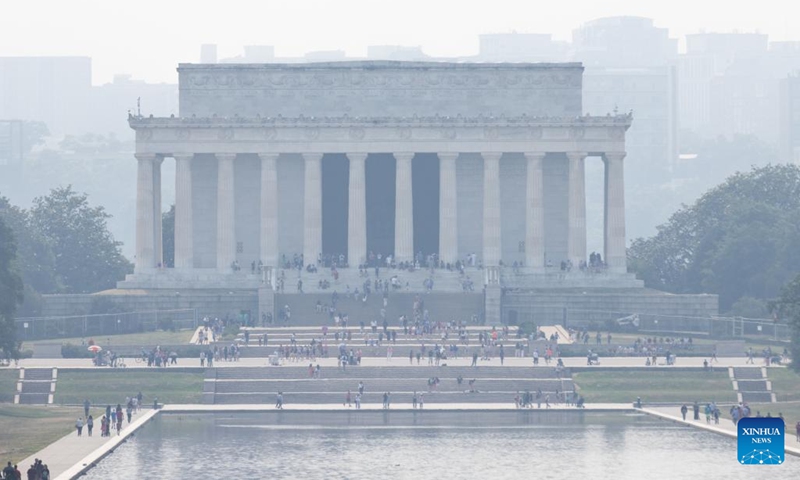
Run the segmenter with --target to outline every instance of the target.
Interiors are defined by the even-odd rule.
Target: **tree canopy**
[[[39,293],[90,293],[114,287],[116,282],[132,271],[132,265],[120,252],[121,243],[114,240],[107,227],[106,221],[110,217],[103,207],[93,207],[89,205],[87,195],[77,193],[68,186],[52,189],[49,195],[36,198],[30,211],[9,205],[6,199],[0,197],[0,208],[4,205],[13,231],[20,241],[19,258],[20,271],[26,284]]]
[[[800,274],[795,279],[784,287],[778,300],[771,304],[772,309],[783,319],[785,319],[789,324],[791,336],[791,355],[792,361],[791,366],[795,371],[800,372]]]
[[[16,336],[16,330],[14,320],[17,305],[21,303],[23,298],[23,282],[17,271],[16,262],[16,242],[11,228],[7,225],[2,216],[0,216],[0,355],[5,358],[11,358],[17,351]]]
[[[669,218],[667,223],[658,227],[658,233],[651,238],[634,240],[628,252],[629,264],[648,287],[676,293],[715,293],[720,295],[720,308],[726,312],[742,297],[765,299],[774,298],[783,286],[800,272],[800,168],[793,165],[769,165],[746,172],[735,173],[723,183],[707,192],[693,205],[683,207]]]

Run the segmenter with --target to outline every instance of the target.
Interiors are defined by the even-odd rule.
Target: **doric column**
[[[580,262],[586,260],[586,211],[585,188],[585,159],[587,155],[585,152],[566,152],[569,164],[569,176],[568,223],[569,227],[568,240],[568,255],[574,268],[578,268]]]
[[[158,157],[152,154],[134,154],[138,161],[137,174],[136,219],[136,256],[135,269],[138,274],[155,268],[155,224],[153,215],[154,211],[154,173],[154,163]]]
[[[260,153],[261,165],[260,210],[261,221],[260,226],[260,257],[265,266],[274,267],[278,265],[278,204],[277,181],[277,160],[279,153]]]
[[[217,213],[217,271],[228,273],[232,272],[232,265],[236,258],[235,219],[234,180],[234,160],[237,154],[221,153],[214,154],[218,161]]]
[[[153,161],[153,209],[154,231],[154,262],[157,267],[163,267],[163,249],[162,226],[161,183],[161,166],[163,162],[163,157],[159,156]]]
[[[543,181],[543,160],[545,156],[545,152],[527,152],[523,155],[527,158],[526,216],[525,257],[525,266],[540,270],[544,268],[544,232]]]
[[[413,205],[412,182],[412,160],[415,153],[393,153],[396,160],[396,199],[395,222],[395,240],[394,257],[397,262],[414,261],[414,252]]]
[[[483,263],[484,267],[498,266],[501,259],[501,224],[500,219],[501,213],[500,206],[499,163],[502,153],[498,152],[483,152],[482,156],[484,160],[484,197],[483,220]]]
[[[176,180],[174,234],[174,266],[178,269],[188,269],[193,267],[193,216],[192,193],[192,164],[193,154],[175,154],[176,168]]]
[[[304,238],[303,253],[305,265],[315,264],[322,249],[322,192],[321,165],[322,153],[309,153],[303,155],[305,163],[304,184]]]
[[[625,217],[624,184],[624,164],[625,152],[607,152],[604,154],[605,172],[604,232],[604,259],[610,271],[616,273],[627,273],[626,250]]]
[[[365,163],[368,153],[348,153],[349,163],[349,188],[348,211],[348,263],[352,268],[366,262],[366,238],[366,199],[365,176]]]
[[[456,160],[459,154],[455,152],[438,153],[440,164],[440,186],[439,190],[440,196],[439,207],[440,211],[439,222],[439,260],[448,263],[454,263],[458,258],[457,200],[456,171]]]

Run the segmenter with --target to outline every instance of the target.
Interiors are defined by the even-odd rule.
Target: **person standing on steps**
[[[473,351],[471,367],[477,367],[478,353]]]
[[[363,381],[359,381],[358,388],[358,390],[359,394],[363,396],[365,387],[364,386]]]
[[[278,392],[276,398],[276,403],[275,408],[282,409],[283,407],[283,397],[282,392]]]

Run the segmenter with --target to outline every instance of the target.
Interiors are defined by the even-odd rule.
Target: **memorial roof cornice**
[[[601,116],[557,117],[516,116],[512,117],[500,116],[461,116],[363,117],[340,116],[336,117],[313,117],[309,116],[289,117],[278,116],[272,117],[152,117],[129,115],[128,120],[131,128],[229,128],[233,127],[250,128],[263,126],[288,127],[300,128],[305,127],[398,127],[402,126],[415,127],[479,127],[483,126],[502,127],[536,126],[543,127],[623,127],[627,129],[632,124],[632,113]]]

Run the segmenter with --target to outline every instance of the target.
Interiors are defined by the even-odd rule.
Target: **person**
[[[683,404],[680,409],[682,416],[682,417],[684,421],[686,420],[686,416],[688,412],[688,408],[686,404]]]
[[[699,409],[700,411],[699,404],[697,401],[693,404],[693,418],[694,420],[698,420],[700,419],[699,414]]]
[[[361,407],[361,394],[356,394],[355,399],[355,407],[356,409],[360,409]]]
[[[471,367],[477,367],[478,353],[473,351]]]
[[[412,408],[415,409],[417,408],[418,400],[417,392],[415,391],[413,392],[412,401]]]
[[[41,480],[50,480],[51,478],[49,469],[47,465],[43,465],[41,475]]]
[[[16,478],[15,470],[10,461],[6,464],[8,465],[3,469],[2,474],[3,472],[3,478],[8,479],[12,479]],[[800,432],[800,422],[798,422],[798,428]]]
[[[800,442],[800,422],[799,420],[796,424],[796,438],[797,442]]]
[[[641,397],[637,397],[636,404],[636,408],[642,409],[642,404]]]
[[[87,418],[86,424],[88,436],[91,437],[92,435],[93,428],[94,424],[93,416],[89,415]]]
[[[346,395],[345,404],[349,407],[351,407],[352,406],[351,401],[351,392],[352,391],[348,390]],[[344,407],[344,404],[343,405]]]
[[[282,392],[278,392],[276,399],[276,403],[275,407],[279,409],[282,409],[283,405],[283,397]]]
[[[84,411],[84,417],[88,417],[91,403],[90,402],[88,399],[85,399],[83,403]]]
[[[84,425],[82,417],[79,417],[76,421],[75,425],[77,432],[77,436],[81,436],[82,434],[83,425]]]

